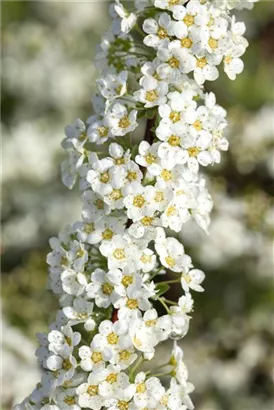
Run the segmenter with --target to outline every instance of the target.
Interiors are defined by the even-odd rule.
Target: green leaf
[[[168,284],[164,283],[160,283],[156,284],[156,289],[157,297],[159,297],[167,292],[170,288],[170,286]]]

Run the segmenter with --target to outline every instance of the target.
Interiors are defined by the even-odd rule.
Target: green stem
[[[171,371],[167,372],[159,373],[149,375],[149,379],[151,377],[160,377],[172,374],[169,372]]]
[[[164,298],[164,300],[165,302],[170,304],[173,305],[177,306],[177,303],[168,299]]]
[[[170,314],[171,313],[169,308],[166,304],[164,299],[160,298],[158,299],[157,299],[165,308],[168,314]]]
[[[180,278],[176,279],[167,281],[163,281],[156,283],[159,284],[166,284],[179,283],[180,282]]]
[[[137,360],[135,365],[132,368],[129,373],[129,379],[132,380],[134,379],[136,371],[144,361],[144,359],[142,355],[141,355]]]

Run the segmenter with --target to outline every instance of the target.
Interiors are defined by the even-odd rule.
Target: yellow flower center
[[[158,93],[154,90],[151,90],[146,92],[146,96],[145,98],[147,101],[152,102],[156,101],[158,97]]]
[[[179,4],[180,2],[180,0],[169,0],[168,3],[170,6]]]
[[[225,64],[230,64],[232,60],[232,56],[230,55],[229,55],[225,57],[224,60]]]
[[[128,299],[126,303],[126,305],[129,309],[133,309],[132,310],[137,308],[138,306],[138,301],[135,299]]]
[[[208,41],[208,43],[210,47],[210,48],[215,49],[218,47],[218,40],[215,39],[211,37]]]
[[[188,273],[184,273],[183,275],[182,273],[182,276],[187,284],[189,284],[191,282],[191,278],[189,274]]]
[[[120,410],[128,410],[128,406],[129,408],[128,402],[121,400],[119,400],[117,406],[119,409]]]
[[[115,259],[120,260],[125,259],[126,255],[125,254],[125,250],[121,248],[117,248],[113,253],[114,258],[117,258]]]
[[[128,172],[127,177],[127,178],[129,181],[133,181],[137,179],[137,173],[135,172]]]
[[[100,137],[102,138],[107,136],[108,134],[109,128],[104,126],[100,126],[99,128],[98,126],[98,132]]]
[[[176,214],[176,208],[175,206],[171,206],[167,209],[166,213],[168,217],[172,216]]]
[[[102,234],[103,239],[108,240],[112,239],[113,235],[114,235],[113,231],[109,230],[111,229],[106,229]]]
[[[91,356],[91,360],[95,363],[98,363],[103,360],[103,357],[101,352],[93,352]]]
[[[138,195],[134,197],[133,204],[135,207],[142,208],[144,206],[145,202],[145,200],[143,196],[142,195]]]
[[[193,148],[190,148],[187,150],[190,157],[196,157],[198,155],[199,151],[199,149],[195,147],[191,147]]]
[[[121,361],[126,361],[130,358],[131,354],[130,352],[126,350],[122,350],[119,354],[119,357]]]
[[[150,226],[153,220],[153,218],[151,217],[145,216],[147,217],[143,217],[141,220],[142,225],[146,226]]]
[[[168,142],[170,145],[175,147],[176,146],[180,146],[180,137],[179,137],[175,135],[171,135],[168,140]]]
[[[110,195],[109,196],[111,199],[116,201],[122,198],[123,197],[122,193],[120,189],[114,189]]]
[[[98,394],[99,389],[98,386],[94,385],[89,385],[91,386],[88,386],[87,392],[90,396],[94,396]]]
[[[188,27],[192,26],[194,24],[195,18],[195,17],[189,14],[188,14],[184,17],[183,21]]]
[[[197,59],[196,63],[197,67],[202,68],[203,68],[207,65],[207,61],[206,57],[202,57],[202,58]]]
[[[138,385],[136,389],[136,392],[139,393],[144,393],[146,390],[146,386],[144,382],[139,384]]]
[[[169,256],[165,258],[165,260],[168,266],[171,267],[171,268],[175,266],[175,262],[174,258],[173,258],[170,256]]]
[[[110,177],[109,178],[109,173],[107,172],[103,172],[105,173],[102,173],[100,177],[100,181],[103,183],[107,183],[108,182]]]
[[[70,337],[66,336],[65,335],[65,340],[68,345],[68,346],[72,346],[72,339]]]
[[[169,64],[171,68],[178,68],[180,64],[180,61],[174,57],[173,57],[168,61],[168,65]]]
[[[176,361],[174,356],[171,356],[169,363],[171,366],[176,366],[177,365],[177,361]]]
[[[168,404],[168,396],[166,395],[164,395],[161,400],[160,403],[165,406],[169,405]]]
[[[179,121],[180,119],[180,113],[173,111],[171,112],[169,117],[172,122],[175,123]]]
[[[124,158],[119,158],[115,160],[116,165],[121,165],[125,164],[125,162]]]
[[[188,48],[188,49],[192,47],[193,41],[188,37],[184,38],[181,41],[182,48],[183,47]]]
[[[149,320],[145,322],[146,326],[150,327],[154,327],[156,323],[156,319],[152,320]]]
[[[122,282],[123,286],[127,288],[127,287],[133,283],[133,277],[128,275],[125,275],[122,279],[121,284]]]
[[[67,371],[71,369],[72,367],[72,365],[69,359],[65,359],[62,364],[62,368]]]
[[[134,345],[138,348],[140,348],[142,345],[142,341],[136,337],[134,337],[133,340]]]
[[[170,180],[172,177],[172,176],[171,172],[165,169],[164,169],[161,174],[161,177],[166,181]]]
[[[111,295],[111,294],[113,291],[113,287],[112,285],[108,283],[104,283],[101,288],[103,293],[106,295]]]
[[[157,34],[160,39],[164,39],[164,38],[168,37],[168,35],[166,29],[162,27],[159,27],[157,33]]]
[[[151,154],[149,154],[145,156],[145,158],[146,162],[150,165],[155,162],[157,158],[155,158],[157,157]]]
[[[163,201],[164,200],[164,196],[163,192],[159,191],[157,192],[156,193],[156,194],[154,198],[155,202],[159,202],[158,203]]]
[[[116,92],[119,96],[121,92],[123,87],[121,83],[116,89]]]
[[[151,261],[151,256],[149,255],[143,254],[140,258],[141,262],[144,263],[150,263]]]
[[[102,210],[104,208],[104,204],[103,200],[99,199],[97,199],[94,203],[95,206],[100,210]]]
[[[84,227],[84,232],[88,234],[92,233],[94,230],[94,224],[92,223],[88,224],[87,223]]]
[[[193,124],[194,128],[198,131],[201,131],[203,127],[202,128],[202,124],[200,120],[196,120]]]
[[[116,333],[113,332],[111,333],[107,336],[107,340],[109,344],[114,345],[116,345],[118,341],[119,337]]]
[[[74,396],[67,396],[64,400],[64,402],[68,405],[72,405],[76,404],[76,401]]]
[[[86,139],[87,135],[86,132],[82,132],[78,138],[80,142],[81,140],[82,142]]]
[[[122,119],[120,119],[119,123],[119,127],[121,128],[125,128],[124,129],[128,127],[129,127],[130,123],[128,116],[123,117]]]
[[[83,249],[79,249],[76,254],[77,257],[80,258],[84,257],[85,253],[85,250]]]
[[[214,24],[214,18],[212,17],[211,16],[207,25],[210,27]]]
[[[106,381],[111,384],[115,383],[117,380],[117,375],[113,373],[111,374],[110,374],[106,377]]]

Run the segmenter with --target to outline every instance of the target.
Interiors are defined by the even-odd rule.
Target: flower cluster
[[[55,238],[50,241],[52,250],[48,256],[50,289],[59,296],[61,309],[48,334],[39,334],[38,360],[44,370],[41,382],[34,391],[17,409],[50,410],[108,409],[115,410],[161,409],[180,410],[194,409],[189,394],[194,388],[188,381],[187,369],[182,360],[183,353],[176,341],[187,334],[193,306],[192,291],[201,292],[205,275],[201,270],[194,268],[191,257],[185,253],[184,246],[175,236],[191,218],[207,233],[210,220],[210,213],[213,204],[201,171],[206,167],[221,162],[221,151],[227,150],[228,143],[224,135],[226,124],[226,111],[218,105],[214,93],[203,90],[203,82],[217,80],[218,66],[222,63],[229,78],[234,79],[243,69],[242,57],[248,42],[242,37],[246,27],[229,15],[229,9],[238,5],[237,1],[168,0],[138,1],[134,10],[129,11],[117,0],[110,10],[113,20],[112,28],[103,39],[97,61],[102,70],[102,76],[97,82],[98,93],[93,100],[94,114],[84,122],[79,119],[67,127],[63,148],[68,151],[68,158],[62,165],[63,183],[70,188],[78,183],[83,203],[82,220],[68,226]],[[169,338],[175,340],[169,361],[162,366],[167,370],[159,375],[157,369],[140,372],[140,366],[154,357],[157,345]],[[180,283],[183,293],[177,302],[166,298],[165,294],[173,283]],[[146,125],[143,139],[135,144],[131,140],[145,121]],[[162,375],[169,377],[169,385],[164,387],[160,379]],[[166,314],[159,315],[161,304]]]

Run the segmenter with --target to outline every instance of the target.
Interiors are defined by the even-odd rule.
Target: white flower
[[[153,169],[157,169],[156,173],[160,168],[158,164],[159,158],[157,153],[158,151],[159,143],[155,143],[151,145],[146,141],[142,141],[139,146],[139,155],[136,156],[135,161],[140,165],[147,168],[149,172],[153,173]]]
[[[187,0],[155,0],[154,3],[155,7],[168,10],[171,11],[177,7],[179,5],[181,5],[187,2]]]
[[[105,380],[101,381],[99,385],[99,391],[100,395],[107,399],[111,399],[116,396],[118,390],[123,390],[128,387],[129,383],[129,378],[127,374],[123,372],[121,372],[121,370],[120,366],[110,364],[106,369],[106,373]]]
[[[153,107],[157,105],[164,104],[166,101],[166,96],[169,90],[168,85],[165,81],[159,81],[151,76],[146,76],[141,78],[140,83],[142,88],[134,93],[134,97],[139,101],[143,103],[145,108],[149,108]]]
[[[178,346],[176,341],[174,341],[173,349],[171,355],[170,363],[173,367],[173,369],[172,373],[175,378],[176,376],[177,381],[181,384],[185,384],[188,378],[188,371],[186,366],[184,362],[183,363],[183,358],[184,354],[182,349]]]
[[[136,316],[136,312],[138,316],[140,310],[144,311],[148,310],[151,306],[151,304],[148,299],[154,295],[147,289],[143,286],[130,285],[126,291],[126,295],[121,297],[114,305],[116,309],[119,309],[119,318],[123,318],[130,322],[131,318]]]
[[[189,271],[187,271],[182,273],[181,279],[181,283],[183,288],[186,292],[189,292],[189,288],[199,292],[205,291],[204,290],[200,284],[202,283],[205,277],[205,275],[203,271],[197,269],[193,269]]]
[[[109,138],[113,138],[114,134],[112,132],[110,121],[110,117],[107,113],[103,117],[96,115],[93,116],[88,119],[87,122],[89,125],[87,132],[88,137],[91,142],[95,142],[98,144],[102,144],[108,140]]]
[[[152,18],[146,19],[143,24],[143,28],[144,32],[149,34],[144,38],[144,44],[150,47],[157,48],[169,43],[169,36],[172,36],[172,20],[170,16],[166,13],[162,13],[157,21]]]
[[[242,72],[244,68],[244,64],[242,60],[239,58],[244,54],[245,50],[245,47],[241,44],[235,44],[234,46],[227,51],[226,52],[224,58],[224,70],[230,80],[235,80],[237,75],[241,73],[243,73]]]
[[[72,353],[74,347],[77,346],[80,342],[81,338],[81,334],[78,332],[73,332],[72,328],[70,326],[66,325],[67,326],[62,326],[61,331],[56,330],[52,330],[48,335],[48,350],[56,354],[58,354],[63,351]]]
[[[70,125],[68,125],[65,129],[66,136],[67,138],[63,140],[62,145],[64,149],[67,149],[74,148],[81,153],[82,149],[85,144],[87,140],[87,136],[85,123],[80,119],[79,118],[75,120],[74,124]]]
[[[71,306],[67,306],[63,307],[63,311],[65,315],[69,320],[69,325],[73,325],[84,322],[84,326],[87,331],[90,331],[94,330],[95,326],[95,322],[93,318],[92,319],[93,307],[93,303],[90,302],[86,300],[81,297],[78,297],[73,300],[73,305]]]
[[[128,73],[127,71],[123,71],[117,75],[113,74],[108,74],[104,77],[100,78],[100,80],[97,80],[97,85],[99,90],[103,97],[109,100],[114,100],[114,99],[122,96],[126,93],[127,89],[127,85]]]
[[[155,377],[151,377],[146,380],[146,374],[143,372],[141,372],[136,375],[134,382],[136,387],[136,392],[133,399],[135,404],[139,408],[157,408],[158,402],[161,396],[162,391],[162,387],[161,383],[159,379]]]
[[[120,184],[116,182],[118,182],[117,178],[113,178],[112,171],[113,163],[111,159],[107,158],[102,158],[104,159],[99,160],[97,155],[95,153],[91,153],[90,157],[90,161],[92,165],[92,169],[90,169],[87,173],[86,179],[90,184],[93,191],[98,193],[104,196],[112,192],[113,188],[120,188]]]
[[[97,369],[105,367],[105,363],[111,359],[112,355],[111,350],[106,348],[106,346],[102,345],[101,340],[99,340],[94,337],[90,345],[91,346],[81,346],[79,349],[79,355],[81,359],[80,365],[83,370],[88,371],[93,371]]]
[[[137,317],[134,321],[132,327],[129,327],[129,331],[131,335],[132,341],[137,350],[145,353],[146,358],[151,359],[154,354],[154,347],[162,341],[167,339],[171,331],[171,321],[168,315],[163,316],[159,318],[156,309],[148,309],[144,314],[142,318]]]
[[[208,56],[200,56],[196,61],[196,66],[194,70],[194,78],[199,85],[203,85],[206,80],[210,81],[214,81],[218,78],[219,74],[218,70],[215,65],[214,58],[210,55],[206,55]]]
[[[104,406],[105,402],[104,398],[100,395],[99,390],[99,386],[100,382],[104,380],[107,371],[99,369],[99,370],[91,372],[88,377],[87,382],[82,384],[77,388],[76,392],[79,396],[78,400],[81,408],[89,408],[93,410],[100,410]]]
[[[135,385],[133,384],[127,383],[129,384],[122,389],[118,389],[114,398],[110,399],[107,403],[107,408],[110,410],[121,410],[122,407],[122,410],[126,409],[133,410],[133,406],[131,404],[131,400],[135,392]]]
[[[85,191],[82,197],[84,202],[83,211],[82,210],[83,218],[84,218],[91,221],[92,222],[99,220],[110,213],[111,210],[109,205],[105,202],[104,201],[102,196],[90,190],[86,191]]]
[[[136,120],[137,116],[137,110],[133,110],[129,111],[126,106],[119,103],[115,103],[110,109],[109,113],[111,126],[112,126],[112,131],[113,135],[118,136],[123,136],[132,131],[139,125]]]
[[[62,390],[58,391],[55,399],[60,409],[67,410],[81,410],[80,406],[78,404],[78,398],[76,392],[76,388],[64,389],[62,387]]]
[[[62,181],[64,185],[70,189],[74,186],[76,181],[79,174],[79,170],[84,160],[84,156],[78,152],[70,151],[69,153],[69,157],[67,160],[63,161],[61,167],[62,177]]]
[[[195,59],[189,51],[188,49],[184,48],[179,48],[169,46],[171,47],[159,49],[157,55],[163,63],[159,66],[158,70],[162,76],[167,77],[171,81],[175,81],[179,78],[181,73],[188,73],[194,70],[195,66]]]
[[[123,236],[119,235],[115,235],[112,240],[107,242],[105,240],[100,246],[100,251],[104,256],[108,258],[108,265],[109,269],[122,268],[128,265],[134,266],[138,267],[136,261],[137,257],[140,253],[140,252],[136,245],[133,245],[128,237]]]
[[[187,267],[191,266],[191,258],[185,254],[183,245],[176,239],[172,237],[166,238],[163,228],[157,228],[158,232],[155,244],[155,248],[160,258],[162,265],[175,272],[180,272],[187,268]]]
[[[111,350],[113,354],[119,350],[127,349],[127,348],[132,346],[130,338],[128,334],[128,325],[120,320],[119,320],[114,323],[108,320],[104,320],[104,321],[100,323],[99,329],[99,333],[94,337],[98,338],[106,348],[106,349]]]
[[[171,339],[179,339],[185,336],[188,331],[190,318],[187,314],[191,312],[193,308],[193,300],[189,292],[188,294],[180,298],[178,302],[178,306],[170,306],[171,316],[171,324],[172,322],[171,331]]]
[[[107,273],[101,269],[96,269],[91,275],[91,283],[88,284],[86,288],[87,296],[94,299],[97,306],[107,308],[110,304],[114,304],[119,298],[119,295],[115,292],[114,285],[111,278],[110,272]]]
[[[148,197],[149,190],[153,187],[144,187],[139,183],[135,183],[130,187],[125,187],[125,195],[124,204],[127,209],[127,215],[129,219],[133,220],[133,222],[137,221],[145,217],[150,217],[154,214],[155,210],[154,206],[151,202]]]
[[[66,350],[63,350],[57,355],[54,354],[49,356],[46,362],[47,368],[53,372],[56,380],[57,385],[62,385],[65,381],[69,380],[73,377],[75,370],[77,366],[77,362],[74,356]]]
[[[87,284],[86,278],[84,274],[75,272],[75,271],[71,269],[66,269],[68,270],[63,271],[61,275],[62,287],[64,291],[70,295],[79,296],[83,293]]]
[[[114,7],[115,11],[121,18],[122,19],[121,24],[121,29],[123,33],[129,33],[134,26],[137,20],[137,16],[133,13],[131,13],[127,12],[127,11],[120,2],[119,0],[115,0],[116,5],[115,3]]]
[[[123,215],[118,215],[114,217],[110,216],[106,216],[102,219],[97,222],[96,221],[92,223],[88,224],[82,224],[81,228],[78,232],[79,239],[85,242],[91,244],[96,244],[102,241],[107,241],[111,240],[113,236],[117,234],[121,235],[125,232],[126,217]]]

